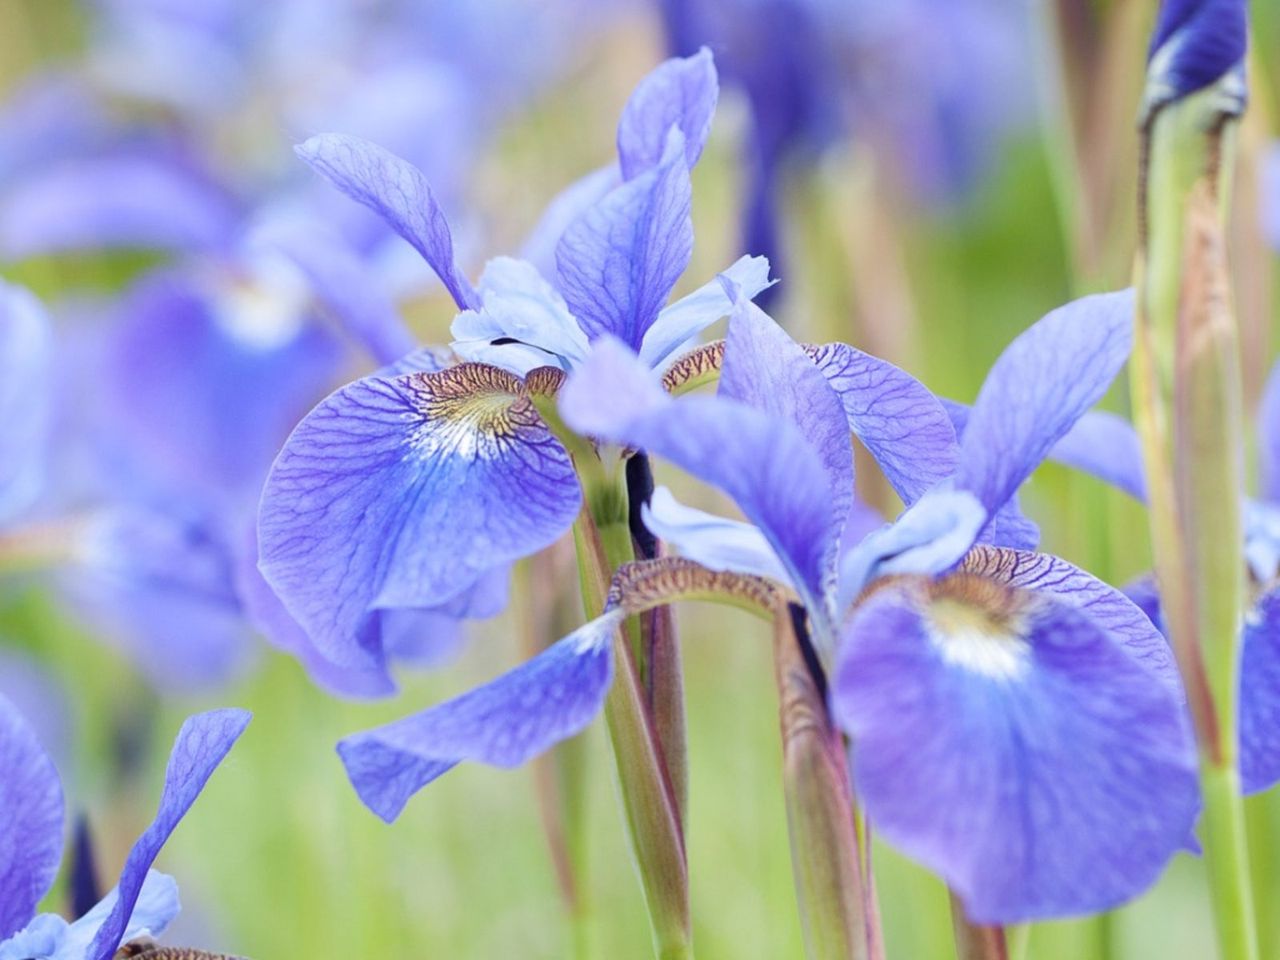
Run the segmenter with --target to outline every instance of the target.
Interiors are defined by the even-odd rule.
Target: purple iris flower
[[[534,398],[550,381],[525,382],[524,375],[537,367],[571,368],[587,356],[591,342],[605,335],[623,337],[654,368],[664,366],[685,342],[729,311],[731,304],[716,282],[664,307],[691,256],[690,173],[707,135],[717,97],[717,78],[709,53],[662,64],[639,85],[624,111],[618,130],[619,164],[551,205],[535,246],[554,246],[556,271],[550,280],[530,261],[504,257],[490,261],[475,288],[455,262],[450,228],[423,175],[408,163],[369,142],[332,133],[313,138],[299,148],[300,155],[344,192],[377,212],[422,254],[462,310],[453,323],[455,356],[425,348],[385,371],[334,392],[301,422],[278,457],[263,493],[258,532],[262,571],[286,609],[325,657],[340,665],[363,665],[383,654],[369,633],[397,610],[416,609],[470,616],[489,605],[496,572],[557,540],[578,516],[582,494],[572,459],[535,409]],[[769,285],[767,262],[743,258],[728,271],[752,294]]]
[[[1148,80],[1143,107],[1144,116],[1149,117],[1159,108],[1215,84],[1223,83],[1226,96],[1242,103],[1246,94],[1244,73],[1248,36],[1248,12],[1245,0],[1163,0],[1148,52]]]
[[[1125,596],[1057,557],[977,543],[1024,479],[1107,387],[1129,353],[1132,297],[1123,293],[1078,301],[1050,314],[1012,344],[991,371],[959,442],[942,403],[902,371],[841,344],[801,348],[757,308],[738,298],[725,348],[719,395],[671,399],[625,343],[604,339],[560,393],[560,412],[575,430],[668,460],[729,494],[749,522],[729,521],[680,506],[662,493],[646,509],[646,523],[688,556],[712,567],[775,578],[801,598],[819,654],[832,669],[831,712],[851,738],[855,786],[875,829],[945,877],[976,922],[1005,923],[1106,909],[1142,891],[1185,842],[1199,807],[1194,750],[1171,654],[1151,622]],[[612,677],[610,638],[623,613],[616,608],[498,680],[412,718],[347,738],[338,746],[358,791],[382,815],[394,814],[412,793],[462,759],[512,766],[581,729],[597,712]],[[896,523],[873,531],[854,499],[850,432],[869,448],[909,507]]]
[[[49,889],[57,873],[63,849],[63,791],[57,771],[24,718],[11,703],[0,696],[0,960],[110,960],[122,944],[135,939],[160,935],[179,911],[177,885],[171,877],[150,868],[156,856],[249,722],[249,713],[235,709],[214,710],[188,718],[178,733],[169,762],[157,816],[131,849],[116,887],[85,915],[69,923],[56,914],[36,914],[37,905]]]

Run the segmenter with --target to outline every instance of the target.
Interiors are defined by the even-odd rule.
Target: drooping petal
[[[1280,780],[1280,590],[1273,588],[1264,594],[1249,611],[1245,619],[1241,665],[1239,721],[1240,731],[1240,772],[1244,793],[1252,793],[1267,789]]]
[[[961,569],[1008,585],[1051,595],[1061,602],[1079,609],[1120,643],[1129,654],[1174,690],[1181,691],[1178,669],[1170,647],[1145,611],[1125,594],[1065,560],[1049,554],[978,546],[965,557]]]
[[[27,290],[0,280],[0,523],[9,520],[31,503],[43,487],[47,442],[51,414],[53,341],[48,317],[37,299]]]
[[[110,247],[129,247],[195,250],[215,248],[230,239],[235,223],[235,208],[223,192],[175,164],[143,155],[65,162],[31,174],[9,190],[0,205],[0,255],[12,259],[69,251]]]
[[[617,144],[623,178],[629,181],[662,161],[670,129],[675,126],[683,134],[685,162],[690,169],[697,163],[711,127],[719,92],[717,73],[711,53],[705,46],[696,55],[683,59],[673,58],[658,66],[640,82],[627,103],[619,124]]]
[[[958,456],[957,434],[942,403],[916,379],[891,364],[840,342],[806,348],[842,403],[850,428],[876,459],[890,484],[908,506],[955,470]]]
[[[461,312],[452,322],[453,350],[464,359],[492,363],[522,376],[537,366],[552,365],[565,369],[584,359],[589,349],[587,337],[568,308],[563,297],[528,262],[500,256],[488,262],[480,281],[479,291],[483,306],[478,310]]]
[[[39,743],[32,728],[9,700],[0,695],[0,942],[6,939],[27,925],[35,914],[37,905],[53,883],[61,859],[63,843],[63,796],[59,777],[51,759]]]
[[[994,364],[973,407],[961,440],[961,457],[957,473],[957,488],[973,491],[992,514],[1002,506],[1078,419],[1103,396],[1128,356],[1132,342],[1133,292],[1129,291],[1085,297],[1053,311],[1013,341]]]
[[[259,518],[260,568],[293,617],[303,626],[324,656],[340,664],[360,662],[366,655],[354,646],[376,608],[427,608],[450,600],[493,567],[533,553],[557,539],[576,518],[582,495],[569,455],[542,422],[517,377],[493,367],[463,363],[438,373],[359,380],[327,398],[299,425],[278,458],[265,487]]]
[[[599,712],[613,677],[611,640],[624,615],[615,611],[585,625],[521,666],[476,689],[423,712],[379,728],[344,738],[337,747],[352,783],[365,805],[387,822],[394,820],[412,795],[464,759],[505,768],[515,767],[585,728]]]
[[[673,130],[660,164],[617,187],[566,229],[557,249],[558,285],[574,315],[591,340],[609,332],[637,351],[692,255],[691,187],[680,134]]]
[[[652,372],[614,340],[599,344],[582,368],[571,376],[560,392],[560,411],[567,424],[574,429],[665,458],[693,476],[721,489],[767,537],[810,610],[830,612],[830,588],[834,586],[834,553],[839,527],[833,523],[830,485],[818,454],[792,423],[723,397],[692,396],[673,401],[661,391]]]
[[[887,583],[864,600],[847,626],[832,695],[834,716],[853,741],[853,779],[872,824],[883,838],[933,869],[961,896],[969,917],[976,923],[1001,924],[1089,913],[1110,908],[1144,891],[1185,843],[1199,808],[1194,744],[1179,699],[1082,610],[1050,597],[964,573],[939,581],[911,579]]]
[[[311,138],[294,149],[301,158],[348,196],[377,213],[403,238],[417,250],[441,279],[460,309],[474,309],[480,305],[479,297],[455,261],[452,236],[445,215],[437,203],[424,176],[411,164],[379,146],[356,137],[327,132]]]
[[[770,317],[736,291],[737,295],[727,337],[718,393],[795,425],[821,459],[830,489],[831,513],[836,529],[842,528],[854,494],[854,469],[851,432],[840,398],[806,352]]]
[[[751,300],[778,281],[769,279],[769,261],[762,257],[744,256],[710,282],[662,309],[654,323],[645,334],[639,350],[640,358],[651,367],[658,368],[684,344],[697,334],[732,311],[734,304],[725,290],[724,278],[738,288],[743,299]]]
[[[751,524],[720,517],[679,503],[666,487],[657,487],[642,513],[645,526],[656,536],[677,550],[681,556],[699,563],[710,570],[735,572],[767,577],[792,586],[790,576],[764,534]]]
[[[133,846],[122,871],[117,889],[118,899],[94,936],[85,960],[110,960],[125,935],[149,875],[151,865],[168,838],[195,801],[209,779],[249,723],[250,715],[246,710],[220,709],[195,715],[185,721],[176,738],[166,771],[165,782],[156,818]]]

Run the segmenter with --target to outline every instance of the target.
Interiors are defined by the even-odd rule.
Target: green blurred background
[[[75,809],[89,813],[104,876],[112,876],[153,808],[171,735],[187,712],[232,703],[254,710],[255,721],[159,859],[158,867],[179,877],[187,909],[174,936],[255,958],[563,957],[569,954],[566,924],[534,797],[533,773],[463,766],[415,798],[397,823],[388,827],[360,806],[332,749],[338,737],[431,704],[507,668],[526,655],[518,602],[499,620],[479,625],[461,659],[443,669],[407,678],[402,694],[388,703],[344,704],[313,688],[296,662],[264,646],[262,668],[242,684],[200,701],[161,699],[112,651],[74,626],[37,583],[21,582],[0,589],[0,636],[45,658],[67,685],[74,710],[74,762],[63,774]],[[1013,142],[975,196],[946,213],[923,211],[881,189],[873,160],[852,149],[833,154],[789,196],[792,269],[778,316],[802,337],[843,339],[888,354],[943,395],[971,401],[990,362],[1019,330],[1078,291],[1125,284],[1132,245],[1132,216],[1119,216],[1102,263],[1087,277],[1074,270],[1054,181],[1054,125]],[[759,623],[737,612],[688,605],[677,611],[685,648],[691,772],[689,851],[696,947],[702,960],[801,957],[802,949],[790,878],[769,636]],[[615,118],[633,83],[664,54],[653,18],[636,15],[503,130],[473,184],[474,203],[491,215],[495,251],[517,242],[555,190],[610,156]],[[1027,956],[1058,960],[1200,960],[1214,954],[1201,862],[1184,853],[1153,890],[1112,916],[1036,926]],[[1149,567],[1145,519],[1138,505],[1096,482],[1048,465],[1029,483],[1023,505],[1044,531],[1044,547],[1119,585]],[[622,829],[606,740],[598,726],[589,730],[591,867],[585,885],[591,907],[593,956],[631,958],[650,956],[647,920]],[[945,889],[922,871],[878,844],[874,861],[890,959],[954,957]],[[684,290],[733,259],[739,191],[733,153],[743,108],[726,95],[706,158],[694,173],[696,251]],[[28,71],[76,52],[82,40],[82,13],[67,0],[0,0],[0,94]],[[1280,797],[1248,801],[1265,956],[1280,956]],[[4,273],[48,295],[66,284],[119,287],[140,263],[118,256],[25,263]],[[1268,130],[1280,17],[1269,2],[1255,4],[1255,129]],[[1110,98],[1121,155],[1131,164],[1144,38],[1134,33],[1130,82]],[[424,341],[445,342],[452,312],[444,301],[416,304],[412,320]],[[119,772],[119,730],[147,730],[134,766]],[[1268,361],[1275,310],[1265,297],[1259,322],[1265,355],[1246,358],[1255,368]],[[1121,171],[1118,210],[1131,210],[1135,177]],[[1241,281],[1265,289],[1272,279],[1254,272]],[[1122,387],[1108,405],[1126,410]]]

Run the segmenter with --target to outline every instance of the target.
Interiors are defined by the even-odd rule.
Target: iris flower
[[[1021,482],[1107,387],[1129,352],[1131,297],[1125,294],[1088,298],[1051,313],[1008,347],[988,377],[959,442],[940,402],[909,376],[846,345],[801,348],[760,311],[738,298],[724,350],[719,395],[671,399],[625,343],[602,341],[561,393],[561,413],[574,429],[663,458],[730,495],[749,522],[723,520],[655,499],[646,521],[687,555],[705,565],[774,579],[802,601],[820,658],[831,669],[830,708],[851,741],[855,789],[875,829],[940,874],[962,898],[973,922],[1008,923],[1105,909],[1142,891],[1187,839],[1198,807],[1194,751],[1171,656],[1164,641],[1137,607],[1117,591],[1057,557],[979,543]],[[418,788],[463,759],[512,766],[581,729],[596,714],[612,676],[608,637],[627,609],[617,607],[496,681],[414,717],[345,739],[339,747],[357,789],[374,808],[394,812]],[[896,523],[869,533],[854,504],[850,430],[867,445],[909,507]]]
[[[298,154],[343,191],[376,212],[419,251],[463,310],[453,323],[455,357],[429,348],[332,394],[301,422],[280,453],[265,487],[259,517],[260,569],[287,609],[325,657],[355,667],[381,655],[369,632],[396,609],[429,609],[471,616],[497,572],[557,540],[577,518],[583,497],[574,463],[534,404],[556,388],[561,373],[585,358],[593,341],[610,334],[632,345],[650,368],[663,367],[686,341],[727,313],[731,303],[716,282],[663,307],[691,256],[690,173],[708,134],[717,97],[716,73],[709,54],[662,64],[639,85],[623,113],[618,132],[619,164],[554,203],[538,233],[554,242],[556,273],[550,280],[528,261],[504,257],[491,260],[475,288],[456,264],[450,228],[421,172],[389,152],[354,137],[326,133],[299,146]],[[728,270],[750,293],[768,286],[766,261],[745,257]]]
[[[215,710],[187,718],[174,742],[157,816],[131,849],[116,887],[85,915],[69,923],[57,914],[36,914],[37,905],[51,887],[61,859],[63,843],[63,793],[57,771],[22,715],[0,696],[0,960],[110,960],[124,942],[161,934],[180,910],[175,880],[150,868],[160,850],[250,720],[248,712],[232,709]]]

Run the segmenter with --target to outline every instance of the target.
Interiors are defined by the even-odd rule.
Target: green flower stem
[[[693,957],[686,854],[679,810],[652,722],[634,651],[641,645],[638,620],[632,617],[615,641],[615,676],[604,706],[632,849],[638,866],[653,929],[656,953],[660,960],[685,960]],[[598,486],[588,485],[585,507],[574,529],[586,611],[589,617],[599,616],[605,607],[610,579],[619,566],[634,559],[623,494],[621,516],[616,512],[617,497]]]
[[[951,897],[952,919],[958,960],[1011,960],[1012,956],[1006,938],[1005,929],[1001,926],[992,926],[975,924],[968,920],[962,903],[953,891]]]
[[[801,650],[790,610],[784,605],[774,615],[774,654],[783,750],[783,776],[795,885],[809,960],[868,960],[871,942],[865,910],[867,878],[862,875],[860,851],[843,740],[829,720],[824,699]]]
[[[1160,110],[1147,126],[1142,240],[1135,272],[1138,299],[1132,384],[1136,420],[1142,437],[1150,497],[1150,521],[1166,625],[1183,677],[1199,748],[1204,811],[1202,836],[1222,960],[1257,960],[1258,952],[1237,761],[1237,727],[1240,638],[1244,593],[1241,533],[1242,465],[1242,393],[1236,325],[1231,309],[1223,227],[1232,142],[1230,123],[1212,87]]]

